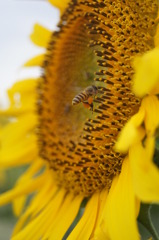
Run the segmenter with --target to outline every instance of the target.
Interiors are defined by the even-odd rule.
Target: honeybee
[[[92,85],[93,86],[89,86],[86,88],[80,93],[74,97],[72,101],[72,105],[76,105],[82,102],[84,106],[84,107],[88,108],[92,108],[91,109],[93,113],[93,96],[95,96],[98,92],[98,90],[96,86]]]

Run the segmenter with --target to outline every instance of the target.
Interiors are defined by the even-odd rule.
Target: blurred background
[[[2,104],[2,100],[4,103],[4,91],[13,84],[15,80],[33,76],[39,76],[39,69],[35,68],[25,69],[22,67],[25,62],[32,57],[41,53],[45,50],[35,45],[30,41],[29,37],[33,29],[34,24],[38,23],[46,27],[51,30],[55,30],[59,17],[59,13],[58,9],[54,8],[45,0],[0,0],[0,28],[1,32],[0,43],[0,74],[1,78],[0,93],[0,104]]]
[[[0,44],[0,107],[6,107],[8,103],[6,95],[6,90],[11,87],[14,82],[21,79],[29,77],[35,77],[40,75],[40,68],[23,68],[23,64],[28,60],[33,57],[39,54],[44,52],[45,49],[36,46],[30,41],[29,37],[33,29],[34,24],[38,23],[46,27],[51,30],[56,30],[56,25],[59,19],[59,13],[58,9],[54,8],[45,0],[0,0],[0,32],[1,30]],[[0,207],[0,240],[9,240],[14,225],[17,219],[13,216],[11,206]],[[17,178],[24,170],[23,168],[16,168],[12,169],[8,169],[5,173],[0,171],[0,193],[3,192],[12,187]]]

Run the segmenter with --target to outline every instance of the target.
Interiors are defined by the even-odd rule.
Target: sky
[[[45,0],[0,0],[0,58],[0,106],[5,105],[7,100],[5,92],[15,81],[20,80],[27,77],[35,76],[39,76],[40,72],[40,69],[26,68],[22,67],[24,63],[31,58],[39,54],[44,52],[44,49],[36,46],[30,41],[29,36],[33,29],[34,24],[38,23],[46,27],[51,30],[55,30],[59,19],[59,13],[58,9],[54,8]]]

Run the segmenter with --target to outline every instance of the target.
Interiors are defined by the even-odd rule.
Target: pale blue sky
[[[33,28],[33,24],[39,23],[54,31],[59,18],[59,11],[51,6],[46,0],[0,0],[0,57],[0,102],[4,101],[4,91],[12,85],[15,80],[35,75],[36,77],[39,73],[39,69],[30,69],[24,70],[22,67],[26,60],[44,51],[43,49],[32,44],[29,38],[29,36]]]

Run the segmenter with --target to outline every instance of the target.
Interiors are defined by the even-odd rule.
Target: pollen
[[[124,155],[114,152],[114,146],[119,132],[131,116],[136,113],[140,105],[139,99],[135,97],[131,91],[131,81],[133,74],[132,62],[134,57],[154,48],[154,36],[156,31],[157,23],[155,20],[157,16],[157,1],[143,0],[118,0],[114,1],[110,0],[72,1],[69,5],[62,17],[57,30],[53,35],[50,41],[43,66],[43,75],[38,85],[38,99],[37,106],[39,118],[38,137],[40,156],[47,162],[58,185],[62,186],[71,192],[84,194],[85,196],[89,196],[95,192],[105,188],[110,188],[113,178],[120,173]],[[98,89],[98,94],[94,97],[93,102],[94,107],[93,114],[89,109],[84,107],[82,103],[72,107],[72,99],[90,85],[95,85]]]

